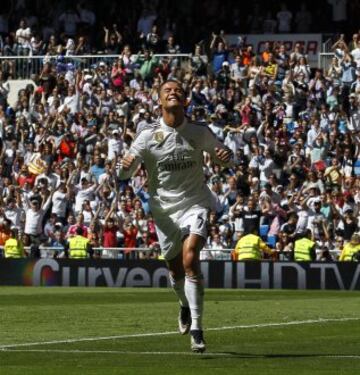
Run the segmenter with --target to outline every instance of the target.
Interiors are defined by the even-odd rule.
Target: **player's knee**
[[[185,278],[185,273],[184,269],[179,269],[177,270],[169,270],[170,279],[171,279],[175,282],[177,282]]]

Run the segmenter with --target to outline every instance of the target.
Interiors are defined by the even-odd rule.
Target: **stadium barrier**
[[[155,246],[147,248],[143,247],[132,248],[122,247],[93,247],[92,249],[100,255],[102,259],[124,259],[125,254],[133,254],[133,258],[137,258],[140,253],[155,253],[160,256],[160,249],[157,243]],[[213,259],[222,260],[230,260],[233,249],[215,248],[207,249],[209,248],[205,248],[200,251],[204,254],[209,253]],[[53,258],[56,253],[60,258],[64,257],[64,247],[59,246],[55,247],[41,245],[39,246],[40,254],[40,258]],[[0,258],[4,257],[4,247],[0,245]],[[32,246],[25,246],[24,249],[30,254],[33,248]]]
[[[132,258],[136,259],[139,258],[139,254],[154,253],[158,256],[161,252],[158,243],[155,246],[147,248],[143,247],[132,248],[120,247],[94,247],[93,250],[103,259],[124,259],[126,254],[132,254]],[[231,253],[235,250],[232,248],[202,248],[200,259],[213,260],[231,260]],[[64,258],[64,247],[53,247],[41,245],[39,247],[41,258],[53,258],[56,252],[56,257]],[[329,252],[335,261],[340,256],[341,250],[329,250]],[[278,252],[279,260],[287,260],[286,255],[281,252]],[[0,246],[0,258],[4,257],[3,246]],[[30,254],[32,249],[30,245],[23,248]],[[274,248],[276,244],[269,242],[269,238],[267,243],[270,247]],[[321,255],[321,250],[318,251]]]
[[[332,52],[323,52],[319,54],[318,68],[322,70],[324,74],[326,74],[331,64],[332,58],[336,55]]]
[[[21,56],[0,56],[0,62],[2,70],[5,71],[12,72],[12,79],[31,79],[35,76],[39,76],[45,63],[52,63],[56,68],[57,73],[66,73],[68,70],[85,69],[93,70],[98,67],[100,62],[103,62],[111,67],[112,65],[121,55],[105,55],[97,54],[95,55],[81,55],[65,56],[61,55]],[[178,66],[184,67],[184,64],[188,64],[192,54],[155,54],[154,56],[160,59],[165,57],[171,60],[171,64]],[[133,68],[137,68],[136,60],[133,64]],[[134,59],[137,56],[143,56],[134,54]]]
[[[0,285],[21,286],[85,286],[92,287],[96,286],[117,287],[168,287],[168,272],[164,262],[159,260],[127,260],[93,259],[76,260],[44,258],[45,259],[0,259]],[[270,262],[266,261],[256,262],[202,261],[201,266],[206,286],[210,288],[292,289],[307,289],[360,290],[360,263],[352,262]]]

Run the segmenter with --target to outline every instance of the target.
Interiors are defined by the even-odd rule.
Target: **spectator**
[[[210,48],[212,52],[212,63],[213,73],[218,74],[222,67],[224,62],[227,62],[228,58],[228,54],[227,45],[225,40],[223,34],[217,35],[214,32],[212,35],[212,39],[210,44]]]
[[[291,30],[291,21],[293,16],[291,12],[287,9],[286,3],[282,3],[281,6],[281,10],[277,13],[276,17],[278,21],[278,29],[279,33],[289,33]]]
[[[117,196],[116,206],[110,217],[118,228],[116,235],[117,245],[122,245],[125,238],[123,224],[127,215],[137,231],[135,241],[139,244],[146,227],[152,242],[157,240],[149,210],[146,177],[142,166],[132,181],[119,182],[117,178],[121,157],[142,129],[152,126],[159,118],[158,89],[162,81],[170,76],[180,80],[188,101],[187,115],[210,129],[235,153],[234,167],[223,170],[205,154],[206,179],[218,201],[214,225],[224,246],[229,246],[243,230],[265,223],[270,225],[271,235],[277,235],[279,255],[283,259],[290,257],[292,238],[281,228],[286,219],[285,210],[293,210],[298,216],[295,233],[303,233],[307,227],[313,226],[318,258],[329,259],[326,251],[340,251],[336,238],[340,235],[348,240],[358,230],[359,196],[358,162],[359,158],[359,76],[357,66],[357,29],[349,44],[343,34],[333,46],[334,56],[329,68],[325,72],[310,70],[303,46],[296,42],[288,57],[285,46],[274,43],[260,53],[247,43],[246,36],[236,40],[234,46],[228,46],[223,30],[202,40],[190,33],[185,44],[181,32],[169,22],[164,33],[153,25],[157,14],[152,10],[145,10],[141,16],[142,39],[130,30],[138,25],[112,24],[110,15],[105,24],[105,36],[98,46],[94,33],[103,31],[95,17],[97,5],[92,9],[81,3],[64,11],[59,23],[51,22],[52,14],[49,10],[49,22],[44,23],[31,16],[37,6],[32,4],[29,12],[5,19],[0,47],[3,55],[28,54],[19,43],[25,46],[28,39],[33,54],[46,53],[39,71],[29,58],[28,67],[7,59],[0,65],[0,176],[2,217],[22,232],[26,226],[26,218],[32,211],[26,205],[27,200],[46,202],[51,188],[54,192],[51,199],[52,207],[44,215],[35,236],[38,244],[44,239],[45,230],[52,238],[50,242],[60,246],[63,235],[82,213],[91,241],[100,246],[106,218]],[[298,13],[291,4],[281,23],[291,30],[292,21],[296,30],[312,28],[305,7],[300,4]],[[7,78],[27,77],[33,73],[38,88],[20,89],[16,105],[9,103],[10,86]],[[139,55],[139,43],[145,43],[148,33],[157,40],[155,49],[170,54],[159,60],[148,51]],[[266,19],[271,27],[275,23],[256,4],[250,22],[254,30],[262,31]],[[117,54],[120,58],[100,57],[92,67],[87,60],[72,60],[72,55],[100,51]],[[199,43],[191,46],[195,53],[187,60],[173,56],[180,51],[188,52],[186,44],[196,39]],[[56,228],[54,218],[47,224],[50,213],[64,227]],[[229,216],[228,227],[219,221],[225,214]],[[312,225],[314,218],[326,223],[327,235],[321,223]],[[137,196],[128,193],[128,186],[134,187]],[[205,49],[207,38],[211,45],[211,52]],[[65,17],[72,18],[65,26]],[[203,23],[199,17],[199,31]],[[26,20],[17,24],[24,15]],[[16,29],[22,30],[16,37]]]
[[[20,22],[19,27],[16,32],[15,36],[16,38],[17,50],[17,54],[20,55],[29,55],[31,51],[31,37],[32,35],[30,27],[28,27],[24,18]]]
[[[77,27],[80,22],[80,19],[74,8],[70,6],[59,16],[58,21],[62,26],[64,32],[67,36],[71,37],[75,36],[77,31]]]

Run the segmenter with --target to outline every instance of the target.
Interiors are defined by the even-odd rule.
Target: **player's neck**
[[[169,111],[163,110],[162,115],[164,121],[166,125],[170,127],[175,128],[179,126],[183,123],[185,117],[184,112],[182,108],[178,108],[180,109]]]

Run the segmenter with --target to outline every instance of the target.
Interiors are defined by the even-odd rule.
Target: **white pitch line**
[[[112,340],[134,338],[152,337],[173,335],[178,334],[178,331],[168,331],[166,332],[142,333],[137,334],[117,335],[118,336],[93,337],[69,339],[46,341],[23,343],[0,345],[0,350],[11,348],[57,344],[61,344],[81,342],[87,342],[108,340]],[[308,320],[296,321],[283,322],[265,323],[245,325],[228,326],[209,328],[205,331],[218,331],[238,329],[264,328],[271,327],[275,327],[299,325],[335,322],[358,321],[360,318],[349,317],[347,318],[324,318]]]
[[[69,350],[47,349],[2,349],[0,352],[23,352],[46,353],[58,353],[81,354],[112,354],[135,355],[179,355],[190,356],[188,355],[198,356],[200,353],[186,352],[171,352],[163,351],[165,352],[156,351],[152,352],[148,351],[141,351],[137,352],[127,351],[105,350]],[[223,353],[219,353],[221,352],[215,353],[208,352],[203,354],[214,356],[229,356],[229,354]]]
[[[231,358],[232,357],[238,357],[248,359],[256,358],[257,359],[262,358],[264,359],[277,357],[271,354],[267,355],[245,354],[237,353],[215,352],[206,352],[201,354],[197,353],[189,352],[170,352],[166,351],[162,352],[158,351],[143,351],[137,352],[127,351],[105,350],[78,350],[42,349],[2,349],[0,351],[4,352],[37,353],[54,353],[77,354],[100,354],[135,355],[159,355],[194,356],[198,357],[205,356],[211,356]],[[304,358],[312,358],[343,359],[360,359],[360,355],[350,355],[328,354],[321,355],[311,354],[310,355],[304,354]],[[297,358],[302,357],[297,354],[293,354]],[[291,357],[291,354],[288,356]]]

